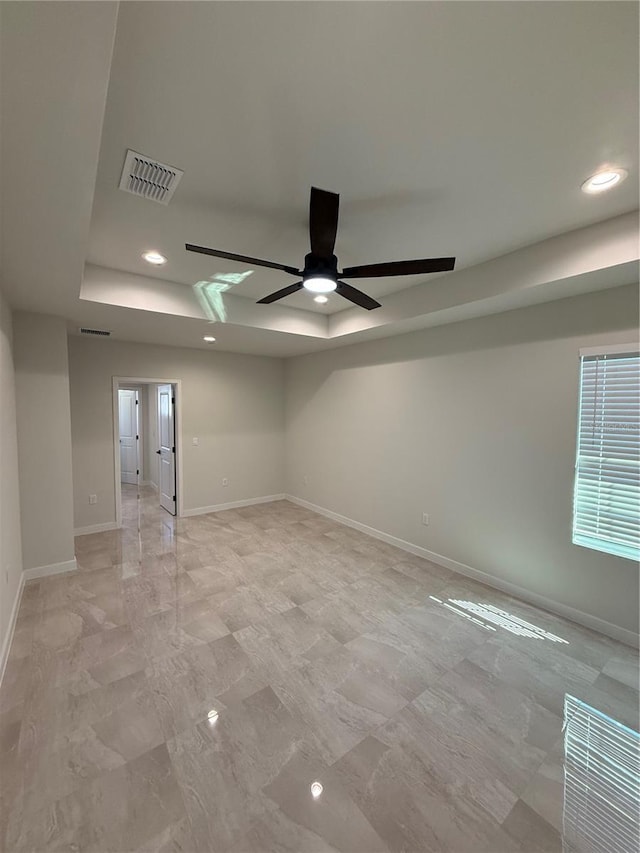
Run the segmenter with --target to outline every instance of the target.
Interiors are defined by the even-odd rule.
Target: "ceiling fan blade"
[[[285,297],[303,288],[303,282],[299,281],[280,290],[270,294],[267,296],[257,301],[257,304],[269,304]]]
[[[401,261],[349,267],[339,274],[345,277],[358,278],[393,276],[420,274],[448,271],[454,270],[455,258],[450,257],[446,258],[437,258]]]
[[[186,243],[185,247],[187,251],[193,252],[250,264],[269,268],[282,271],[296,276],[302,274],[296,268],[270,261],[237,254],[195,245]]]
[[[319,258],[329,259],[333,256],[338,224],[339,202],[339,194],[311,187],[309,222],[311,253]]]
[[[361,291],[342,281],[338,281],[336,289],[337,293],[360,307],[370,310],[381,307],[381,304]]]

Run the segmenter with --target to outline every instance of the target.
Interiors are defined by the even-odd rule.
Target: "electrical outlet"
[[[429,524],[429,516],[427,513],[423,513],[422,516],[422,524],[426,526],[430,525]]]
[[[228,486],[229,482],[228,477],[227,479],[226,477],[222,479],[222,486],[224,487]]]
[[[192,439],[192,443],[194,446],[198,446],[199,444],[199,438],[197,437],[193,437]]]
[[[95,495],[89,495],[89,504],[93,505],[97,504],[97,495],[93,494]]]

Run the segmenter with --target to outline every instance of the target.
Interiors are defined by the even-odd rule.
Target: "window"
[[[639,439],[640,417],[640,356],[636,347],[628,346],[599,351],[581,350],[579,415],[574,499],[573,543],[637,561],[640,557],[640,456]]]

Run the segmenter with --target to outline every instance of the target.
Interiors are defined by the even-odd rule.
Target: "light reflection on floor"
[[[429,598],[452,611],[489,630],[496,630],[495,626],[503,628],[514,634],[532,639],[545,639],[557,643],[568,644],[568,641],[491,604],[474,602],[467,600],[454,599],[450,598],[444,601],[430,594]]]

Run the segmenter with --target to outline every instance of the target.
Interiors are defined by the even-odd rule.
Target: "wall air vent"
[[[119,185],[120,189],[141,197],[166,205],[172,197],[184,172],[174,167],[158,162],[151,158],[128,149]]]
[[[92,329],[81,327],[79,329],[80,334],[86,335],[97,336],[110,336],[112,331]]]

